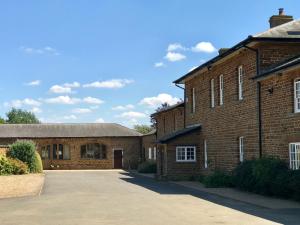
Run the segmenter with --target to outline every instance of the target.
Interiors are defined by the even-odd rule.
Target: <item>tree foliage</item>
[[[135,124],[134,129],[140,133],[145,134],[146,134],[152,131],[153,129],[153,127],[146,125],[136,125]]]
[[[4,124],[5,122],[5,120],[4,119],[0,117],[0,124]]]
[[[36,124],[41,122],[37,118],[34,113],[25,110],[13,108],[6,114],[7,118],[6,122],[10,124]]]

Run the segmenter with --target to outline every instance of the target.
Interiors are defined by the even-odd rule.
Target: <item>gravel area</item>
[[[22,197],[25,196],[39,195],[42,189],[44,182],[44,174],[27,174],[25,175],[16,175],[4,176],[0,176],[0,198]]]

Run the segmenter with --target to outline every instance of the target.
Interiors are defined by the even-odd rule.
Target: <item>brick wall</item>
[[[296,78],[300,78],[300,69],[297,70],[286,72],[281,75],[275,75],[261,82],[262,110],[262,119],[263,141],[263,155],[271,155],[278,156],[287,161],[289,160],[289,143],[294,142],[300,142],[300,113],[294,113],[294,81]]]
[[[250,159],[258,156],[259,152],[258,138],[257,83],[251,79],[256,73],[256,57],[255,53],[249,50],[245,50],[228,60],[212,67],[212,69],[201,74],[186,82],[186,96],[189,98],[186,104],[186,124],[188,125],[201,123],[202,127],[202,137],[207,140],[208,154],[213,168],[231,170],[239,163],[239,148],[238,140],[239,136],[244,136],[244,142],[245,158]],[[237,68],[242,64],[244,69],[243,84],[243,100],[238,100],[238,73]],[[219,76],[223,73],[224,85],[224,104],[220,106],[219,83]],[[196,97],[196,111],[193,115],[191,112],[191,89],[195,87]],[[211,109],[211,93],[210,82],[214,78],[214,83],[215,107]]]
[[[164,136],[173,132],[181,129],[184,128],[184,108],[182,105],[181,107],[177,107],[173,109],[161,112],[157,114],[156,114],[155,118],[157,122],[157,135],[158,139]]]
[[[132,168],[136,168],[140,157],[141,137],[115,137],[117,138],[109,137],[102,138],[54,138],[32,139],[36,144],[38,152],[41,154],[41,146],[51,145],[50,160],[43,160],[44,169],[49,169],[51,164],[56,166],[58,164],[60,169],[113,169],[113,149],[123,149],[123,165],[125,169]],[[107,159],[101,159],[103,160],[95,159],[81,159],[80,152],[80,146],[89,143],[98,143],[106,145]],[[53,155],[52,148],[53,144],[64,144],[69,145],[71,158],[70,160],[53,160]],[[2,139],[0,142],[11,143],[16,140],[10,139],[6,140]]]

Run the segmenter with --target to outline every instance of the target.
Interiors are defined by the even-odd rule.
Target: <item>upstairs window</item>
[[[191,105],[191,113],[195,113],[196,107],[196,99],[195,92],[195,88],[192,88],[191,93],[191,100],[192,98]]]
[[[210,85],[211,83],[210,87],[211,85],[211,108],[214,108],[215,106],[215,100],[214,85],[214,79],[211,79]]]
[[[81,158],[84,159],[106,159],[106,146],[102,144],[96,143],[88,143],[90,144],[81,145]]]
[[[296,113],[300,112],[300,79],[296,79],[294,82],[294,109],[295,113]]]
[[[296,170],[300,168],[300,143],[291,143],[289,146],[290,165],[290,168],[294,170]]]
[[[219,93],[220,101],[220,105],[223,105],[224,103],[224,80],[223,75],[220,75],[219,78]]]
[[[238,98],[239,100],[243,100],[243,75],[244,73],[243,66],[239,66],[238,69]]]
[[[179,162],[195,162],[196,160],[196,147],[194,146],[180,146],[176,147],[176,161]]]
[[[153,159],[156,160],[157,156],[156,146],[155,148],[154,146],[153,151]]]

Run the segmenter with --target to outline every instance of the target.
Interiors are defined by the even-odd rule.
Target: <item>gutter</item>
[[[257,98],[258,112],[258,116],[259,134],[259,158],[262,158],[262,118],[261,101],[261,85],[260,81],[257,81]],[[259,50],[257,49],[252,48],[246,45],[245,44],[245,48],[255,52],[256,56],[256,76],[259,76],[260,72],[260,63],[259,59],[260,55],[259,54]]]

